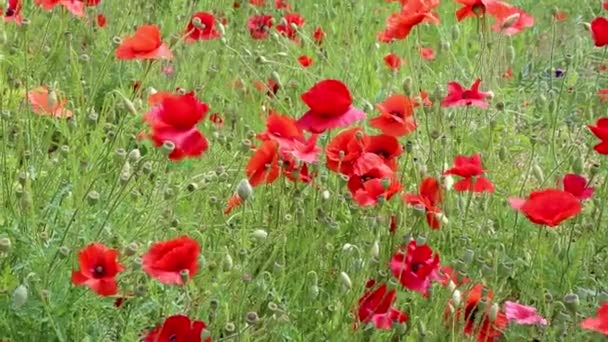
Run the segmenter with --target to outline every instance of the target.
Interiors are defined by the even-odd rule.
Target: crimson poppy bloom
[[[479,88],[481,81],[480,79],[476,79],[470,89],[465,89],[457,82],[448,82],[448,95],[442,100],[441,104],[443,107],[466,106],[475,106],[481,108],[486,108],[490,105],[484,100],[491,95],[487,92],[480,92]]]
[[[318,155],[321,150],[316,144],[317,140],[317,135],[312,134],[310,138],[306,139],[302,131],[297,125],[296,121],[292,118],[275,112],[271,110],[266,122],[266,131],[258,134],[257,137],[262,140],[266,140],[270,139],[276,141],[279,145],[281,154],[288,154],[300,161],[308,163],[313,163],[317,161]]]
[[[568,174],[564,176],[562,181],[563,185],[563,190],[572,194],[580,200],[585,200],[591,198],[594,192],[594,188],[589,186],[589,184],[586,178],[582,176],[574,174]]]
[[[98,26],[98,27],[102,28],[106,26],[107,20],[105,16],[106,15],[100,14],[99,13],[96,17],[96,22]]]
[[[58,97],[56,90],[49,93],[49,89],[45,86],[41,86],[31,90],[27,94],[27,96],[33,111],[38,115],[51,116],[58,118],[68,118],[72,117],[72,111],[65,109],[65,105],[68,101],[63,97]]]
[[[340,81],[331,79],[327,79],[317,83],[301,96],[302,101],[310,108],[298,121],[298,126],[302,129],[310,131],[314,133],[322,133],[327,130],[340,127],[344,127],[364,118],[366,113],[352,106],[352,98],[350,92],[344,83]]]
[[[200,246],[198,242],[185,236],[171,240],[161,241],[153,243],[148,250],[142,257],[142,269],[150,276],[165,284],[174,284],[183,285],[187,279],[191,279],[198,271],[200,250]]]
[[[275,8],[281,10],[290,11],[291,9],[290,5],[288,4],[286,0],[275,0]]]
[[[396,291],[394,290],[387,291],[387,284],[382,284],[375,289],[366,291],[363,296],[359,298],[358,302],[359,306],[357,312],[358,321],[365,324],[372,323],[375,328],[386,330],[393,328],[393,323],[403,323],[408,320],[408,316],[404,313],[392,307],[394,301],[396,296]],[[372,281],[368,289],[372,288],[375,284]]]
[[[401,285],[406,288],[413,291],[419,292],[426,296],[433,280],[439,280],[439,256],[437,253],[433,254],[433,250],[426,244],[418,245],[415,240],[411,240],[405,249],[401,249],[393,255],[389,263],[389,266],[394,277],[398,279]]]
[[[124,267],[117,261],[118,250],[110,249],[104,245],[99,243],[93,243],[80,250],[78,257],[80,269],[72,272],[71,280],[74,285],[85,285],[89,287],[96,293],[102,296],[108,296],[115,295],[118,291],[117,283],[115,278],[118,273],[124,271]]]
[[[4,16],[5,22],[13,22],[19,25],[22,23],[23,18],[21,12],[22,7],[22,3],[21,0],[8,0],[6,9],[4,12]]]
[[[377,204],[380,199],[388,201],[396,194],[401,191],[402,187],[397,177],[385,178],[372,178],[368,175],[360,176],[354,176],[354,175],[349,178],[348,187],[355,201],[361,206],[372,206]]]
[[[264,39],[268,37],[269,31],[273,25],[273,17],[270,15],[254,15],[248,19],[247,24],[251,37],[256,40]]]
[[[337,134],[328,144],[326,148],[326,164],[327,168],[335,172],[350,176],[353,172],[354,165],[355,163],[363,153],[366,146],[368,138],[359,127],[355,127],[343,131]]]
[[[162,42],[159,28],[154,25],[143,25],[138,28],[133,36],[124,38],[123,42],[119,45],[115,51],[116,58],[120,60],[143,59],[172,59],[172,53],[166,45]]]
[[[461,21],[468,17],[482,17],[486,13],[486,9],[487,3],[494,1],[495,0],[454,0],[463,6],[456,11],[456,16],[458,21]]]
[[[286,37],[292,40],[297,40],[297,28],[303,26],[305,22],[304,18],[298,13],[291,13],[285,15],[281,20],[280,24],[276,26],[277,31]]]
[[[421,23],[425,18],[424,13],[405,13],[402,12],[398,13],[394,13],[386,19],[386,28],[378,34],[378,40],[382,42],[390,42],[394,40],[402,40],[408,37],[413,27]]]
[[[546,189],[532,192],[527,199],[509,198],[510,205],[515,209],[520,211],[532,222],[541,225],[545,225],[550,227],[554,227],[558,225],[562,222],[575,216],[583,209],[579,199],[576,196],[569,192],[556,189]]]
[[[433,48],[431,47],[420,47],[419,50],[419,52],[422,58],[426,60],[431,60],[435,59],[435,52]]]
[[[594,150],[600,154],[604,155],[608,155],[608,117],[602,117],[604,118],[599,118],[596,122],[595,126],[591,125],[586,126],[592,131],[592,133],[602,141],[594,146]]]
[[[417,126],[413,114],[413,110],[417,105],[417,103],[405,95],[396,94],[389,97],[382,102],[376,105],[376,107],[380,112],[380,116],[371,119],[369,125],[380,130],[385,134],[396,137],[404,136],[414,131]]]
[[[390,135],[383,134],[370,136],[366,140],[366,144],[363,151],[379,156],[384,163],[392,170],[397,170],[398,166],[396,160],[403,152],[403,148],[396,137]]]
[[[278,162],[279,158],[278,153],[278,143],[272,140],[265,140],[251,157],[245,169],[245,171],[250,183],[254,187],[261,184],[269,184],[275,181],[278,177],[280,173]]]
[[[84,16],[84,4],[82,1],[70,0],[35,0],[35,3],[40,6],[45,10],[48,11],[52,10],[55,6],[60,5],[64,6],[69,12],[78,17]]]
[[[581,328],[587,330],[591,330],[602,334],[608,336],[608,303],[603,303],[597,311],[596,317],[589,317],[583,320],[580,324]]]
[[[463,285],[467,284],[471,281],[468,277],[464,277],[460,279],[458,272],[449,266],[444,266],[440,268],[438,283],[439,282],[443,287],[447,287],[451,286],[459,287]]]
[[[423,209],[426,213],[426,219],[427,223],[431,229],[439,229],[441,224],[437,217],[442,212],[438,207],[442,200],[442,193],[437,180],[431,177],[428,177],[422,180],[418,194],[414,194],[408,193],[403,196],[403,201],[409,205]]]
[[[201,337],[202,332],[206,329],[206,325],[203,321],[195,320],[190,320],[190,318],[184,315],[173,315],[165,319],[163,323],[158,325],[152,330],[146,333],[144,340],[144,342],[211,342],[211,338],[209,336],[203,341]]]
[[[168,141],[174,144],[174,149],[169,155],[169,159],[174,160],[179,160],[188,157],[196,157],[201,155],[208,147],[208,142],[196,126],[200,121],[204,119],[209,108],[207,104],[201,102],[195,97],[193,91],[183,95],[164,94],[159,97],[160,103],[152,108],[151,111],[144,115],[144,121],[151,125],[152,131],[148,136],[158,148]]]
[[[206,12],[196,12],[192,17],[185,30],[185,35],[187,33],[186,42],[194,42],[200,40],[210,40],[219,38],[222,35],[215,29],[216,21],[215,17],[213,14]]]
[[[306,55],[301,55],[303,56],[298,57],[298,61],[301,66],[305,68],[306,68],[312,65],[313,61],[312,58]]]
[[[454,190],[461,192],[465,191],[480,192],[488,192],[492,193],[494,191],[494,187],[491,181],[483,177],[485,171],[482,167],[481,158],[479,154],[475,154],[469,157],[465,156],[458,156],[454,158],[454,167],[444,171],[443,175],[456,175],[464,178],[453,185]]]
[[[384,60],[385,63],[388,68],[394,71],[398,70],[401,67],[402,61],[400,57],[393,53],[388,53],[390,54],[385,55]]]
[[[317,27],[313,33],[312,36],[313,36],[313,40],[315,43],[315,44],[320,46],[323,42],[325,37],[325,33],[323,29],[321,27]]]
[[[494,321],[490,321],[489,312],[492,306],[491,301],[493,297],[493,293],[489,290],[485,297],[485,310],[479,306],[482,300],[484,288],[483,284],[475,284],[471,289],[465,292],[464,296],[466,299],[464,308],[457,308],[454,319],[460,321],[464,318],[465,323],[464,330],[464,335],[477,335],[477,342],[490,342],[497,341],[502,335],[504,330],[508,325],[508,321],[505,314],[501,311],[498,312]],[[448,318],[449,326],[452,326],[450,310],[446,308],[445,316]],[[450,305],[453,305],[453,301],[450,299]]]

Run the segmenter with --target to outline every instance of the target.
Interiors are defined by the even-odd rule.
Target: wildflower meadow
[[[608,2],[592,0],[18,0],[2,1],[0,25],[0,342],[85,341],[205,342],[210,341],[605,341],[608,337],[608,110]]]

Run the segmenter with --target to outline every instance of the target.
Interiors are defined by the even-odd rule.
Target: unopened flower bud
[[[405,78],[402,85],[403,90],[406,95],[410,95],[412,94],[413,82],[412,78],[408,76],[408,77]]]
[[[166,155],[170,155],[175,149],[175,145],[173,142],[169,141],[165,141],[162,145],[162,150]]]
[[[497,317],[500,310],[499,306],[497,303],[493,303],[490,308],[488,315],[490,322],[495,322]]]
[[[4,238],[0,238],[0,253],[6,253],[9,251],[10,251],[12,245],[11,240],[7,237],[2,237]]]
[[[577,313],[579,304],[579,296],[573,293],[571,293],[564,296],[563,300],[566,307],[574,316]]]
[[[230,254],[226,253],[223,258],[222,263],[223,269],[226,271],[228,271],[232,269],[233,267],[233,260]]]
[[[100,198],[100,194],[97,191],[93,190],[87,194],[87,203],[92,206],[93,205],[94,205],[98,202]]]
[[[138,161],[141,157],[141,153],[139,149],[134,149],[129,152],[128,157],[130,161],[134,162]]]
[[[244,201],[248,199],[252,195],[253,191],[253,189],[251,185],[247,179],[243,179],[238,184],[236,192],[240,199]]]
[[[70,250],[69,248],[65,246],[61,246],[59,249],[59,256],[62,258],[67,258],[70,254]]]
[[[352,288],[352,283],[350,278],[346,272],[341,272],[339,277],[341,282],[344,286],[345,288],[350,289]]]
[[[268,236],[268,234],[265,230],[261,229],[256,229],[252,234],[252,236],[256,239],[261,241],[265,240]]]
[[[136,242],[132,242],[126,246],[124,253],[127,256],[132,256],[136,254],[138,249],[138,245]]]
[[[453,25],[451,31],[452,40],[456,41],[457,40],[459,39],[460,35],[460,29],[458,25]]]
[[[12,300],[13,308],[16,310],[20,310],[27,301],[28,297],[28,289],[25,285],[21,284],[14,291],[12,296]]]
[[[542,183],[544,180],[544,174],[542,170],[538,164],[534,164],[533,167],[532,171],[533,175],[539,183]]]
[[[372,258],[373,258],[377,260],[379,259],[379,254],[380,250],[379,241],[377,240],[373,243],[371,251]]]

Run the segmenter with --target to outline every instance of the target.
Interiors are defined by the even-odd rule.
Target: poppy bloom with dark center
[[[8,0],[6,9],[4,12],[4,18],[6,22],[14,22],[19,25],[21,24],[23,19],[21,14],[22,4],[21,0]]]
[[[352,106],[352,98],[349,90],[343,82],[337,80],[329,79],[317,83],[301,96],[302,101],[310,108],[298,121],[298,126],[302,129],[310,131],[314,133],[321,133],[327,130],[347,126],[364,118],[366,113]]]
[[[463,179],[455,183],[453,187],[456,191],[489,192],[494,192],[494,187],[491,181],[483,177],[485,171],[482,167],[481,158],[477,153],[469,157],[465,156],[457,156],[454,160],[454,167],[444,171],[443,175],[456,175],[464,178]]]
[[[117,283],[115,278],[118,273],[124,271],[124,267],[117,261],[118,250],[109,249],[104,244],[94,243],[88,245],[80,251],[78,257],[80,269],[72,272],[71,282],[75,285],[85,285],[89,287],[96,293],[102,296],[108,296],[115,295],[118,291]]]
[[[401,285],[406,288],[413,291],[419,292],[424,295],[427,294],[433,280],[439,280],[439,256],[437,253],[433,254],[433,250],[426,244],[422,245],[418,245],[416,241],[411,240],[405,248],[400,250],[392,256],[389,266],[394,277],[398,279]]]
[[[144,340],[144,342],[211,342],[211,338],[209,337],[202,341],[202,334],[206,327],[206,325],[203,321],[193,320],[184,315],[173,315],[165,319],[163,323],[157,326],[152,330],[146,333]]]
[[[486,92],[480,92],[479,88],[481,81],[480,79],[476,79],[470,89],[465,89],[457,82],[448,82],[448,95],[442,100],[441,104],[443,107],[464,106],[475,106],[481,108],[486,108],[490,105],[484,100],[490,96],[490,93]]]
[[[219,38],[221,36],[220,32],[215,29],[216,21],[215,17],[213,14],[206,12],[196,12],[192,17],[186,28],[185,32],[187,35],[186,42],[194,42],[200,40],[210,40]]]
[[[521,212],[532,222],[541,225],[545,225],[550,227],[554,227],[558,225],[562,222],[575,216],[583,209],[579,199],[571,193],[566,191],[555,189],[546,189],[533,192],[529,195],[528,199],[509,198],[510,206]]]
[[[365,152],[374,154],[378,156],[383,160],[385,164],[393,170],[397,170],[398,166],[396,159],[403,153],[403,148],[396,137],[390,135],[383,134],[379,135],[370,136],[366,139]]]
[[[396,294],[395,289],[388,291],[385,283],[372,290],[366,291],[363,296],[359,298],[358,302],[359,306],[357,312],[358,321],[362,323],[372,323],[376,329],[390,329],[393,327],[393,323],[403,323],[408,320],[408,316],[404,313],[392,307]],[[374,287],[374,282],[371,282],[370,287]]]
[[[273,17],[270,15],[254,15],[248,19],[247,24],[250,34],[252,38],[257,40],[267,38],[269,34],[269,30],[273,27]]]
[[[123,42],[119,45],[115,51],[116,58],[120,60],[143,59],[172,59],[172,53],[166,45],[162,42],[159,28],[154,25],[143,25],[138,28],[133,36],[124,38]]]
[[[413,114],[414,107],[416,107],[417,103],[405,95],[396,94],[389,97],[382,102],[376,105],[376,107],[380,112],[381,115],[370,120],[370,124],[371,126],[380,130],[387,135],[398,137],[404,136],[414,131],[417,126]]]
[[[166,284],[172,284],[183,285],[187,279],[191,279],[198,271],[200,251],[200,246],[198,242],[185,236],[183,236],[175,239],[153,243],[148,250],[142,257],[142,269],[150,276]]]
[[[442,214],[438,206],[442,200],[442,193],[437,180],[431,177],[423,179],[421,183],[418,194],[414,194],[408,193],[403,196],[403,201],[409,205],[425,210],[427,223],[431,229],[436,229],[440,228],[441,223],[437,216]]]

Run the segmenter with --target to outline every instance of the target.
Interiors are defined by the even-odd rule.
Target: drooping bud
[[[20,310],[27,301],[28,297],[28,289],[25,285],[21,284],[14,291],[12,296],[12,300],[13,308],[16,310]]]
[[[495,322],[497,317],[500,310],[499,306],[497,303],[493,303],[490,308],[488,315],[490,322]]]
[[[253,191],[253,189],[251,185],[247,179],[243,179],[238,184],[236,192],[240,199],[244,201],[248,199],[252,195]]]
[[[4,238],[0,238],[0,253],[6,253],[10,251],[12,245],[11,240],[7,237],[2,237]]]
[[[351,289],[352,287],[352,282],[350,278],[346,272],[341,272],[339,277],[341,282],[346,289]]]

